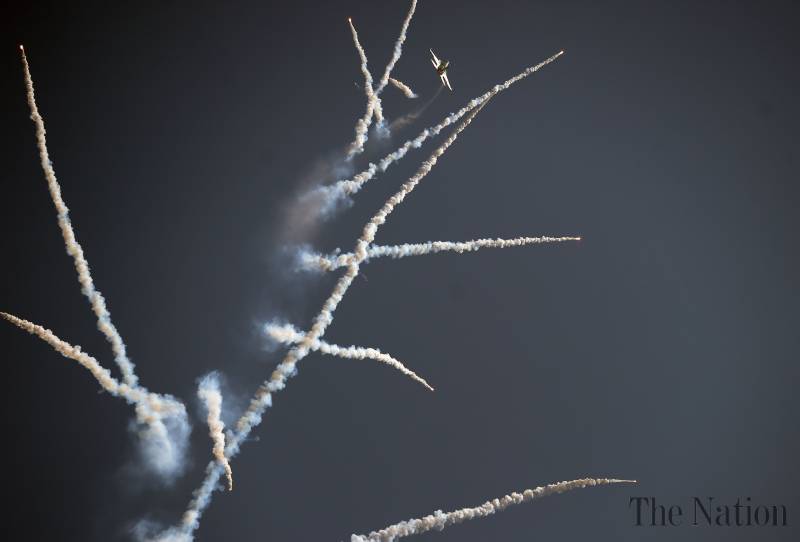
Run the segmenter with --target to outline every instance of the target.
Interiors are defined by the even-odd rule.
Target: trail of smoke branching
[[[362,151],[368,137],[368,132],[378,100],[374,92],[373,85],[373,79],[368,67],[368,61],[364,50],[360,43],[357,32],[352,22],[352,18],[348,18],[348,23],[350,27],[354,43],[361,62],[360,66],[364,79],[364,88],[367,101],[365,114],[356,122],[355,131],[355,138],[348,148],[347,157],[351,158]]]
[[[389,81],[405,95],[408,99],[414,99],[419,96],[407,85],[401,81],[393,78],[389,78]]]
[[[409,11],[402,25],[400,34],[396,42],[393,50],[393,54],[388,64],[386,65],[384,73],[375,91],[377,105],[374,111],[376,121],[379,127],[383,126],[384,121],[379,96],[386,86],[390,78],[391,73],[395,65],[399,60],[402,54],[402,47],[406,39],[407,31],[416,9],[417,0],[412,0]],[[404,84],[403,87],[399,87],[402,91],[404,86],[409,92],[411,91]],[[396,84],[400,82],[392,80]]]
[[[475,251],[484,248],[505,248],[536,244],[576,241],[580,241],[581,237],[548,237],[522,237],[510,239],[480,239],[463,242],[437,241],[431,241],[424,243],[393,245],[374,245],[369,247],[367,251],[367,259],[382,257],[400,258],[430,254],[445,251],[452,251],[460,253]],[[302,252],[299,258],[299,263],[302,268],[309,270],[331,271],[347,265],[350,260],[354,257],[352,253],[328,255],[308,252]]]
[[[24,48],[20,46],[21,56],[23,64],[28,103],[31,111],[31,116],[36,128],[36,136],[40,159],[51,196],[57,211],[58,222],[64,239],[67,253],[73,258],[83,293],[88,299],[97,318],[97,327],[105,336],[111,345],[116,361],[123,375],[124,381],[131,386],[136,386],[138,381],[133,364],[127,356],[125,343],[113,324],[102,293],[95,288],[88,264],[81,246],[77,240],[68,215],[68,209],[61,195],[61,188],[57,181],[53,166],[48,153],[44,121],[38,110],[35,99],[34,86]]]
[[[435,391],[427,381],[408,368],[397,359],[377,349],[352,346],[344,347],[329,343],[318,339],[312,343],[311,350],[320,352],[329,355],[352,359],[372,359],[390,366],[423,385],[431,391]],[[290,324],[278,324],[270,323],[265,325],[265,333],[275,341],[289,345],[299,343],[305,335]]]
[[[367,58],[365,52],[358,39],[358,35],[350,17],[348,20],[355,45],[361,61],[361,69],[365,79],[365,91],[367,99],[367,107],[364,116],[356,122],[355,139],[348,149],[347,157],[351,158],[363,151],[363,147],[368,137],[368,131],[374,115],[378,128],[385,131],[382,103],[379,96],[386,86],[394,66],[402,54],[402,46],[406,39],[407,30],[416,8],[417,0],[412,0],[412,4],[401,28],[401,32],[395,44],[392,57],[386,67],[383,75],[378,83],[377,89],[373,87],[373,80],[367,66]]]
[[[207,421],[209,428],[209,433],[213,443],[213,454],[226,473],[228,485],[228,490],[232,491],[233,485],[232,471],[229,462],[225,455],[225,445],[224,424],[221,419],[222,396],[219,387],[219,383],[216,375],[212,373],[201,380],[198,390],[198,396],[204,404],[207,410]]]
[[[62,355],[77,362],[89,371],[103,389],[112,395],[123,398],[135,406],[137,421],[147,427],[141,434],[147,461],[161,474],[174,474],[180,467],[183,442],[173,442],[165,420],[172,424],[181,439],[188,430],[184,405],[172,397],[153,393],[138,385],[133,386],[115,379],[95,358],[81,350],[80,346],[74,346],[62,340],[48,329],[7,313],[0,312],[0,316],[20,328],[40,338],[49,344]]]
[[[348,265],[347,270],[338,281],[310,329],[299,343],[289,351],[268,380],[259,387],[246,410],[237,422],[236,431],[229,440],[226,449],[226,456],[230,459],[238,453],[240,446],[262,419],[264,413],[272,404],[272,394],[283,389],[288,378],[296,374],[296,364],[310,353],[314,341],[321,339],[333,319],[333,314],[341,300],[359,272],[359,264],[366,258],[367,248],[372,242],[379,228],[386,220],[388,216],[432,169],[440,157],[456,140],[458,136],[470,123],[487,102],[485,101],[458,126],[447,140],[424,162],[416,173],[404,183],[399,191],[389,199],[365,226],[361,237],[357,240],[354,252],[356,258]],[[197,529],[201,515],[209,503],[222,471],[216,461],[208,465],[206,478],[196,491],[178,527],[167,531],[158,540],[165,541],[180,535],[180,540],[191,540],[193,531]]]
[[[534,66],[528,68],[501,84],[496,85],[484,94],[472,100],[460,110],[450,115],[438,124],[422,131],[416,138],[406,141],[403,146],[389,154],[376,164],[371,162],[365,170],[350,179],[342,180],[326,188],[326,193],[335,198],[339,198],[354,194],[359,190],[380,171],[385,171],[390,165],[404,157],[411,148],[419,148],[429,137],[437,135],[444,129],[460,119],[468,113],[478,107],[492,97],[505,90],[517,82],[527,77],[555,60],[562,55],[563,50]]]
[[[566,481],[526,490],[521,493],[514,492],[501,498],[488,501],[478,507],[462,509],[446,513],[438,510],[432,514],[419,519],[407,520],[378,531],[374,531],[367,535],[351,535],[351,542],[391,542],[399,538],[420,534],[433,530],[442,530],[449,526],[469,520],[488,516],[501,511],[511,505],[521,503],[571,490],[594,486],[621,483],[636,483],[632,480],[607,479],[603,478],[598,479],[589,478],[570,481]]]

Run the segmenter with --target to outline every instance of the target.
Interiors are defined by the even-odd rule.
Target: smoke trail
[[[521,493],[514,492],[501,498],[488,501],[477,507],[471,508],[466,508],[446,513],[438,510],[432,514],[419,519],[407,520],[378,531],[374,531],[367,535],[351,535],[351,542],[391,542],[399,538],[420,534],[433,530],[442,530],[449,526],[473,519],[485,517],[503,510],[513,504],[518,504],[539,498],[568,491],[592,486],[622,483],[637,483],[633,480],[601,479],[588,478],[570,481],[566,481],[526,490]]]
[[[392,70],[402,54],[402,47],[406,39],[407,31],[416,8],[417,0],[412,0],[409,11],[401,27],[401,31],[394,48],[392,57],[386,67],[383,75],[375,91],[378,105],[375,109],[375,115],[376,121],[379,127],[383,126],[384,121],[380,105],[379,96],[386,86],[391,74]]]
[[[352,346],[342,347],[318,339],[312,343],[311,350],[334,356],[352,359],[372,359],[393,367],[421,384],[431,391],[435,391],[427,381],[408,368],[398,360],[389,355],[384,353],[377,349]],[[289,345],[299,343],[305,335],[290,324],[280,324],[269,323],[265,325],[265,332],[269,337],[278,342]]]
[[[393,78],[389,78],[389,82],[390,82],[403,93],[406,97],[410,99],[414,99],[419,96],[415,93],[414,93],[412,89],[404,83],[398,80]]]
[[[228,490],[232,492],[233,486],[232,471],[224,452],[225,446],[224,424],[221,419],[222,396],[219,387],[219,383],[216,374],[212,373],[203,378],[200,383],[198,390],[198,396],[204,404],[207,410],[207,421],[209,428],[209,433],[213,443],[213,455],[225,471],[228,484]]]
[[[68,214],[68,209],[61,196],[61,188],[57,181],[54,169],[48,153],[44,121],[38,110],[35,99],[34,86],[23,46],[19,45],[23,64],[28,104],[31,111],[31,118],[35,124],[37,144],[41,163],[52,199],[57,211],[58,222],[64,239],[67,253],[73,258],[83,293],[88,299],[97,318],[97,327],[105,336],[111,345],[116,361],[122,372],[124,381],[130,386],[136,386],[138,381],[133,364],[127,356],[125,344],[113,323],[104,298],[94,285],[88,264],[81,246],[76,239]]]
[[[432,169],[440,157],[456,140],[458,136],[488,102],[484,101],[458,126],[447,140],[424,162],[416,173],[404,183],[399,191],[389,199],[365,226],[361,237],[357,240],[354,252],[356,258],[348,265],[347,270],[338,281],[310,329],[296,346],[290,350],[266,382],[259,387],[246,410],[237,422],[236,431],[229,440],[226,449],[226,455],[229,459],[237,454],[241,445],[251,432],[261,421],[264,413],[272,404],[272,394],[283,389],[288,378],[296,374],[296,364],[310,353],[314,341],[321,339],[333,319],[333,314],[341,300],[359,272],[359,265],[367,256],[366,248],[372,243],[379,228],[386,220],[388,216]],[[209,503],[222,471],[217,462],[211,462],[207,468],[207,475],[200,487],[196,490],[179,526],[166,532],[164,536],[174,536],[176,532],[185,537],[180,540],[191,540],[191,534],[199,525],[199,519]]]
[[[463,242],[431,241],[424,243],[393,245],[374,245],[369,247],[367,251],[367,259],[382,257],[400,258],[430,254],[445,251],[452,251],[460,253],[476,251],[482,248],[503,248],[537,244],[573,241],[580,241],[581,237],[548,237],[522,237],[510,239],[480,239]],[[347,265],[354,256],[350,253],[346,254],[336,254],[328,256],[303,250],[299,255],[298,260],[299,267],[305,270],[331,271]]]
[[[367,100],[367,104],[366,111],[363,117],[356,122],[355,131],[355,138],[348,148],[347,155],[348,159],[363,151],[363,147],[368,137],[368,132],[376,106],[380,107],[378,98],[376,96],[373,89],[373,79],[368,67],[368,61],[364,50],[360,43],[357,32],[352,22],[352,18],[348,18],[348,23],[350,27],[354,43],[361,61],[360,67],[365,79],[364,88]]]
[[[365,52],[358,39],[358,35],[350,17],[348,20],[355,45],[361,61],[361,69],[365,79],[365,92],[367,99],[367,108],[363,117],[357,121],[355,131],[355,138],[348,149],[347,155],[348,159],[363,151],[363,147],[368,137],[368,131],[374,115],[379,130],[385,130],[382,104],[379,96],[386,86],[394,66],[402,54],[402,46],[406,39],[407,30],[416,8],[417,0],[412,0],[411,6],[401,28],[401,32],[395,44],[393,54],[375,90],[373,86],[373,80],[367,66],[367,58]]]
[[[329,187],[327,194],[334,198],[342,198],[357,192],[380,171],[385,171],[393,163],[403,158],[411,148],[419,148],[429,137],[437,135],[445,128],[456,122],[468,113],[483,104],[489,99],[552,62],[562,55],[565,51],[561,51],[554,55],[534,66],[528,68],[501,84],[497,84],[490,90],[467,103],[463,108],[447,117],[438,124],[422,131],[416,138],[406,141],[403,146],[389,154],[376,164],[371,162],[366,169],[350,179],[342,180]]]
[[[0,316],[20,328],[40,338],[49,344],[62,355],[77,362],[89,371],[103,389],[112,395],[123,398],[135,407],[136,421],[143,426],[139,432],[141,449],[147,464],[161,476],[171,477],[181,473],[183,466],[183,455],[185,451],[189,428],[184,405],[171,396],[152,393],[140,386],[133,386],[115,379],[95,358],[81,350],[80,346],[74,346],[62,340],[48,329],[7,313],[0,312]]]

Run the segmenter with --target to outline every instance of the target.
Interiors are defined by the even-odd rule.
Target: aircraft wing
[[[448,78],[447,73],[443,73],[440,77],[442,81],[443,84],[451,91],[453,90],[451,86]]]
[[[438,68],[440,61],[432,50],[433,49],[429,49],[431,53],[432,57],[432,64],[433,62],[435,68]]]

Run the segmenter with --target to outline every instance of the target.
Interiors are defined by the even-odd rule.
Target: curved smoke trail
[[[455,142],[459,134],[466,128],[485,105],[486,100],[454,130],[450,136],[421,166],[415,174],[404,183],[399,191],[389,199],[364,227],[361,237],[357,240],[354,252],[356,257],[348,266],[346,271],[338,281],[310,329],[296,346],[290,350],[268,380],[259,387],[246,410],[237,422],[236,431],[229,440],[225,453],[229,459],[237,454],[241,444],[261,421],[264,413],[272,404],[272,394],[283,389],[288,379],[296,374],[296,364],[311,352],[314,341],[321,339],[333,319],[333,314],[341,300],[359,272],[359,265],[367,257],[367,247],[372,243],[378,230],[390,214],[431,170],[437,162],[439,157]],[[222,471],[216,461],[207,466],[207,475],[200,487],[196,490],[179,526],[163,533],[159,541],[165,541],[177,534],[184,540],[191,540],[193,531],[197,529],[201,515],[209,503]]]
[[[382,257],[399,258],[424,255],[446,251],[461,253],[475,251],[484,248],[505,248],[536,244],[576,241],[580,241],[581,237],[548,237],[522,237],[510,239],[480,239],[463,242],[437,241],[431,241],[424,243],[393,245],[378,245],[370,246],[367,251],[367,259]],[[331,271],[345,266],[355,257],[352,253],[328,255],[302,251],[299,255],[299,266],[306,270]]]
[[[138,379],[134,370],[134,365],[127,356],[125,344],[113,323],[104,298],[99,290],[95,288],[88,264],[81,246],[77,240],[68,215],[68,209],[61,196],[61,188],[57,181],[54,169],[48,153],[44,121],[38,110],[35,99],[34,86],[23,46],[19,45],[24,71],[27,99],[31,112],[31,118],[35,124],[37,144],[41,163],[52,199],[57,211],[58,222],[64,239],[67,253],[73,258],[83,293],[88,299],[97,318],[97,327],[105,336],[111,345],[116,361],[123,375],[124,381],[131,386],[136,386]]]
[[[353,346],[343,347],[317,339],[312,344],[311,350],[334,356],[351,359],[372,359],[390,366],[423,385],[431,391],[435,391],[433,387],[429,385],[427,381],[408,368],[397,359],[377,349]],[[275,341],[283,344],[290,345],[299,343],[305,335],[290,324],[281,324],[268,323],[264,328],[266,334]]]
[[[80,346],[74,346],[62,340],[48,329],[4,312],[0,312],[1,317],[25,331],[37,336],[49,344],[62,355],[77,362],[89,371],[103,389],[114,396],[123,398],[129,403],[135,406],[136,420],[146,428],[140,432],[142,450],[148,463],[155,471],[164,476],[172,476],[180,472],[183,466],[183,456],[188,435],[188,423],[184,405],[171,396],[155,394],[138,385],[133,386],[115,379],[95,358],[81,350]]]
[[[389,81],[398,89],[409,99],[414,99],[419,96],[407,85],[401,81],[393,78],[389,78]]]

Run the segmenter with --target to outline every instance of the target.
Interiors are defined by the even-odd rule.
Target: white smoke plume
[[[198,396],[206,407],[207,413],[207,422],[209,429],[209,434],[213,443],[213,448],[212,452],[214,456],[225,471],[228,484],[228,490],[232,492],[233,486],[232,470],[224,452],[225,448],[225,443],[224,424],[221,419],[222,405],[222,396],[220,390],[218,378],[215,373],[211,373],[203,378],[200,382],[198,390]]]
[[[386,65],[384,73],[375,91],[376,97],[379,97],[389,81],[391,73],[395,65],[399,60],[402,54],[402,48],[407,36],[407,31],[416,9],[417,0],[413,0],[408,13],[402,24],[400,35],[396,41],[392,56],[388,64]],[[383,125],[384,121],[379,100],[378,107],[375,108],[375,115],[376,121],[379,126]]]
[[[351,359],[372,359],[390,366],[423,385],[431,391],[435,391],[427,381],[408,368],[402,363],[393,357],[376,349],[353,346],[345,347],[335,345],[318,339],[312,343],[311,350],[334,356]],[[265,333],[274,341],[287,345],[291,345],[299,343],[305,335],[290,324],[283,324],[269,323],[264,326]]]
[[[364,144],[366,143],[368,136],[368,132],[376,106],[380,107],[379,100],[374,93],[373,84],[373,79],[368,67],[368,61],[364,50],[360,43],[357,32],[352,22],[352,18],[348,18],[348,23],[350,27],[354,43],[361,62],[360,66],[364,79],[364,86],[367,102],[365,114],[356,122],[355,133],[355,138],[348,148],[347,155],[348,159],[363,151]]]
[[[389,82],[390,82],[403,93],[406,97],[410,99],[414,99],[419,96],[407,85],[401,81],[393,78],[389,78]]]
[[[446,513],[438,510],[432,514],[419,519],[413,519],[401,522],[378,531],[374,531],[366,535],[351,535],[351,542],[392,542],[400,538],[424,533],[433,530],[442,530],[449,526],[473,519],[485,517],[501,511],[512,505],[530,501],[539,498],[575,489],[619,483],[635,483],[635,480],[627,480],[600,478],[589,478],[566,481],[526,490],[521,493],[514,492],[501,498],[488,501],[477,507],[471,508],[466,508]]]
[[[77,240],[69,218],[68,209],[61,195],[61,188],[57,181],[54,169],[48,153],[44,121],[38,110],[35,99],[34,86],[24,48],[20,44],[20,50],[24,71],[27,99],[31,112],[31,118],[35,124],[37,144],[41,163],[52,199],[56,208],[58,221],[68,254],[72,256],[83,294],[87,297],[96,316],[98,329],[103,333],[111,345],[116,361],[122,372],[124,380],[129,386],[135,386],[138,381],[133,364],[127,356],[125,344],[113,323],[104,298],[99,290],[95,288],[88,264],[81,246]]]
[[[48,329],[4,312],[0,312],[0,316],[11,323],[43,340],[64,356],[77,362],[89,371],[103,389],[112,395],[123,398],[135,407],[136,419],[143,457],[148,466],[158,474],[167,478],[175,477],[182,472],[184,465],[184,456],[189,430],[185,406],[172,396],[155,394],[138,385],[134,386],[119,381],[92,356],[82,351],[79,345],[74,346],[62,340]]]
[[[298,343],[287,354],[271,375],[269,379],[258,388],[247,409],[236,423],[236,431],[229,440],[226,449],[226,456],[230,459],[238,453],[241,443],[246,440],[253,428],[260,424],[265,411],[272,406],[272,394],[283,389],[289,377],[296,375],[296,364],[309,354],[315,341],[321,339],[328,327],[332,323],[335,310],[359,272],[359,265],[367,256],[367,248],[372,242],[380,227],[391,213],[432,169],[440,157],[456,140],[458,136],[470,123],[487,102],[485,101],[470,114],[454,131],[450,136],[421,166],[416,173],[403,184],[400,190],[387,201],[365,226],[362,234],[356,243],[354,260],[347,266],[347,270],[338,281],[310,329]],[[207,466],[207,475],[200,487],[196,490],[179,527],[168,532],[189,536],[199,525],[199,519],[209,503],[214,490],[223,471],[216,461]]]
[[[475,251],[484,248],[505,248],[536,244],[553,243],[573,241],[580,241],[581,237],[522,237],[510,239],[480,239],[461,242],[439,241],[431,241],[423,243],[392,245],[375,245],[368,248],[366,261],[372,258],[387,257],[396,259],[411,256],[417,256],[449,251],[460,253]],[[311,252],[304,248],[298,255],[298,267],[304,270],[330,271],[346,266],[354,257],[353,253],[327,255]]]
[[[378,172],[384,172],[390,165],[404,157],[411,148],[419,148],[429,138],[438,134],[444,129],[454,123],[473,110],[483,104],[489,99],[559,58],[565,51],[561,51],[541,62],[526,69],[503,83],[495,85],[492,89],[469,102],[457,112],[451,114],[438,124],[422,131],[416,138],[408,140],[399,148],[386,156],[377,163],[370,163],[366,169],[349,179],[339,181],[329,187],[326,192],[331,198],[341,198],[357,193],[370,180],[376,176]]]
[[[356,122],[355,138],[348,148],[347,157],[350,158],[362,152],[368,137],[368,131],[374,115],[378,129],[384,131],[386,130],[381,101],[379,96],[386,86],[390,77],[392,70],[402,54],[402,47],[407,35],[407,31],[416,8],[417,0],[412,0],[411,6],[401,28],[400,34],[395,44],[392,56],[376,88],[373,87],[373,79],[367,65],[367,59],[366,54],[359,41],[357,32],[350,17],[348,19],[354,43],[361,61],[361,69],[365,79],[364,87],[367,100],[367,107],[364,116]]]

